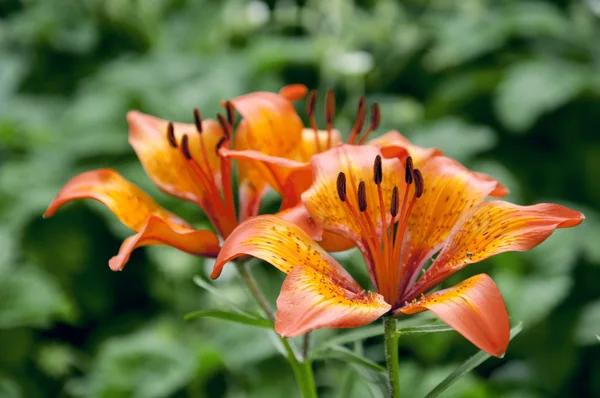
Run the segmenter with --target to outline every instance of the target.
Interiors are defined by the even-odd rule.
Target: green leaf
[[[244,315],[237,313],[224,311],[214,310],[206,310],[202,311],[196,311],[185,315],[184,318],[186,320],[190,320],[204,317],[208,317],[231,321],[237,323],[260,327],[265,328],[273,328],[274,324],[270,321],[262,318]]]
[[[369,338],[378,336],[383,334],[384,330],[381,324],[377,324],[354,329],[351,330],[351,331],[340,334],[326,341],[316,348],[315,348],[314,352],[325,350],[333,346],[339,346],[357,341],[362,340]]]
[[[400,336],[400,335],[421,334],[430,333],[443,332],[454,331],[454,329],[449,326],[445,324],[437,324],[433,325],[425,325],[413,327],[410,327],[402,329],[398,329],[396,333]]]
[[[199,276],[193,276],[193,282],[200,287],[204,289],[215,296],[221,301],[228,304],[231,308],[235,309],[238,313],[246,315],[250,317],[254,317],[253,314],[241,308],[239,305],[232,301],[225,295],[217,289],[211,284],[206,281]]]
[[[600,300],[591,302],[584,306],[575,327],[575,341],[580,345],[593,345],[599,343],[598,333],[600,332]]]
[[[432,390],[425,398],[432,398],[437,397],[460,378],[491,357],[492,356],[482,351],[480,351],[474,355],[457,368],[445,379]],[[521,322],[511,329],[510,336],[511,340],[522,331],[522,322]]]
[[[369,369],[381,372],[385,372],[385,368],[370,360],[363,357],[344,347],[340,346],[331,346],[329,350],[320,352],[315,355],[313,359],[337,359],[346,362],[354,364]]]

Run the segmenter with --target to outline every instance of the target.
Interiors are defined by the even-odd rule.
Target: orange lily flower
[[[195,203],[204,210],[219,236],[226,238],[233,231],[240,221],[257,214],[265,184],[261,177],[261,170],[255,170],[252,165],[239,164],[239,176],[240,215],[236,215],[231,177],[232,160],[221,153],[230,150],[232,139],[240,149],[250,149],[274,156],[286,156],[301,142],[302,124],[289,99],[301,94],[303,88],[292,86],[282,89],[282,94],[259,92],[243,95],[224,103],[228,118],[218,115],[218,120],[202,119],[198,110],[194,111],[195,124],[173,123],[135,111],[128,112],[129,140],[148,176],[163,191],[178,198]],[[123,268],[135,248],[148,245],[169,245],[192,254],[215,257],[220,249],[219,238],[213,232],[197,230],[183,220],[161,207],[145,193],[112,169],[101,169],[82,173],[71,179],[56,196],[45,213],[45,218],[53,215],[59,207],[72,200],[84,198],[94,199],[104,204],[126,225],[137,233],[124,241],[118,254],[109,261],[110,268],[115,271]],[[232,133],[236,109],[242,117],[234,137]]]
[[[424,162],[420,169],[415,168],[411,157],[386,159],[378,147],[341,145],[327,152],[314,156],[312,162],[314,182],[302,199],[312,219],[324,229],[354,241],[363,255],[375,292],[367,292],[320,246],[295,224],[270,215],[256,217],[240,225],[226,240],[218,257],[211,278],[218,277],[225,263],[241,255],[251,255],[268,262],[287,274],[277,304],[278,309],[275,329],[281,336],[292,337],[320,328],[355,327],[369,323],[383,315],[396,317],[429,310],[481,349],[492,355],[501,356],[506,350],[509,340],[509,318],[500,292],[490,277],[485,274],[476,275],[455,286],[432,293],[428,293],[449,277],[466,266],[502,252],[528,250],[542,242],[557,228],[573,227],[581,223],[584,217],[581,213],[555,204],[520,206],[499,200],[485,201],[486,197],[498,190],[499,184],[489,177],[472,172],[453,160],[437,155]],[[439,253],[428,267],[428,261]]]

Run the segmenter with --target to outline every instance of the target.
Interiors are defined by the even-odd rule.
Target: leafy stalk
[[[400,393],[399,369],[398,354],[398,338],[399,336],[397,332],[396,320],[389,316],[383,317],[384,327],[384,333],[385,355],[389,380],[390,398],[400,398]]]

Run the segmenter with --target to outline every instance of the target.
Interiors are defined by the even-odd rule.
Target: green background
[[[37,0],[0,0],[0,397],[297,397],[293,376],[265,330],[213,320],[183,321],[182,316],[195,309],[228,309],[227,303],[192,283],[193,275],[206,276],[211,264],[169,248],[138,249],[123,272],[112,273],[106,263],[129,233],[103,206],[88,201],[70,205],[46,221],[40,216],[64,182],[79,172],[100,167],[113,167],[152,194],[160,203],[203,228],[208,223],[197,207],[165,196],[149,182],[127,142],[126,112],[134,108],[166,119],[191,122],[193,107],[214,116],[221,100],[257,90],[277,91],[284,84],[303,83],[313,89],[335,88],[338,102],[337,128],[348,132],[359,94],[382,106],[382,124],[377,133],[396,128],[420,145],[437,147],[474,169],[494,175],[512,190],[508,199],[522,205],[551,200],[585,212],[586,220],[579,228],[556,232],[546,243],[530,252],[504,254],[463,270],[450,284],[480,271],[490,273],[504,295],[513,324],[523,320],[524,331],[512,342],[505,357],[487,361],[445,394],[451,397],[600,397],[600,212],[600,1],[389,1],[333,1]],[[477,350],[454,332],[400,339],[402,394],[419,398]],[[320,397],[365,397],[381,376],[333,359],[315,364]],[[227,299],[239,304],[251,301],[230,268],[215,284]],[[283,276],[265,264],[252,265],[271,300],[275,299]],[[364,355],[375,361],[383,361],[381,337],[364,343]],[[362,259],[354,251],[338,257],[354,272],[360,272]],[[314,339],[323,339],[335,332],[320,331]],[[276,209],[277,197],[271,196],[267,206]]]

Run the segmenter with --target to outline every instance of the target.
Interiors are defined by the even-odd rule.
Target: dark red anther
[[[167,138],[169,143],[173,148],[177,148],[178,146],[174,130],[174,126],[172,122],[169,122],[167,128]]]
[[[340,172],[337,177],[336,186],[339,199],[343,202],[345,202],[346,198],[346,177],[344,173]]]
[[[200,113],[198,109],[196,107],[194,110],[194,120],[197,132],[201,134],[203,131],[202,122],[202,118]]]
[[[364,180],[359,183],[358,190],[358,203],[359,209],[362,213],[363,212],[367,209],[366,186]]]

